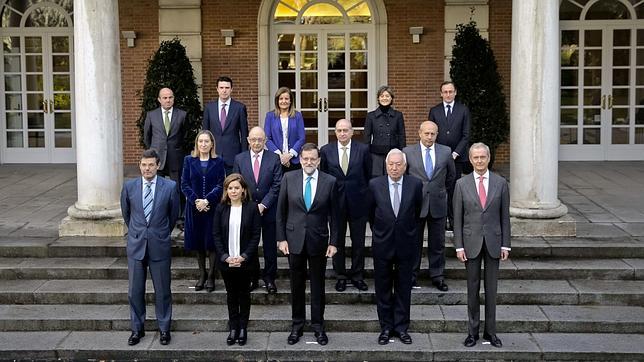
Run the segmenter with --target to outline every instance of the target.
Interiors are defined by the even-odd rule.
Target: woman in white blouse
[[[218,264],[222,275],[227,293],[227,301],[229,317],[229,327],[230,333],[226,340],[228,345],[238,344],[245,345],[247,340],[247,328],[250,312],[250,291],[252,259],[257,257],[257,252],[261,229],[261,218],[256,204],[250,200],[247,184],[241,175],[237,173],[233,173],[225,178],[223,185],[224,192],[221,203],[216,208],[213,221],[213,237],[219,262]]]

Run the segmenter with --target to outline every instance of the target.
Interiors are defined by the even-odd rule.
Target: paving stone
[[[625,263],[626,263],[633,267],[634,269],[634,279],[644,279],[644,259],[640,259],[626,258],[628,259],[623,259]]]
[[[618,281],[620,282],[605,280],[571,280],[570,283],[575,289],[579,291],[579,304],[600,304],[644,306],[644,281]]]
[[[632,236],[644,236],[644,222],[634,222],[630,223],[616,223],[615,225],[623,230],[627,233]]]
[[[593,305],[591,306],[545,305],[539,307],[550,321],[550,332],[575,332],[598,333],[622,333],[627,331],[630,333],[644,333],[644,308],[631,306],[601,306]]]
[[[615,238],[619,238],[624,237],[629,235],[628,233],[613,224],[609,223],[577,223],[576,227],[577,229],[577,237],[589,237],[605,239]]]
[[[426,361],[432,359],[431,345],[427,334],[410,333],[414,343],[407,345],[403,344],[395,337],[388,345],[382,346],[377,344],[378,333],[327,333],[329,338],[329,345],[321,346],[316,343],[313,334],[309,332],[304,334],[299,343],[292,345],[287,344],[288,333],[271,333],[269,337],[267,356],[267,360],[290,361],[314,360],[359,361],[390,361],[394,359],[401,361]]]
[[[577,360],[635,361],[642,360],[644,353],[644,335],[638,334],[592,334],[542,333],[534,333],[533,338],[543,351],[543,358],[546,360],[556,360],[560,361],[567,360]]]
[[[497,330],[507,333],[530,331],[534,332],[538,331],[545,332],[549,330],[550,321],[547,317],[537,305],[497,305],[496,316],[497,326]],[[440,306],[444,316],[446,326],[444,330],[434,330],[432,331],[458,332],[467,334],[467,329],[468,317],[466,304],[456,306]],[[481,330],[483,330],[484,322],[484,305],[481,305]],[[416,320],[412,317],[412,323]]]
[[[5,257],[44,257],[48,256],[48,245],[55,241],[51,238],[28,238],[22,237],[0,236],[0,256]]]
[[[567,281],[555,280],[500,280],[498,283],[497,298],[497,304],[577,304],[578,300],[577,292]],[[483,291],[483,283],[481,283],[481,291]]]
[[[468,348],[463,346],[463,342],[467,336],[467,332],[461,333],[430,333],[429,336],[434,353],[434,361],[477,360],[538,360],[541,356],[541,352],[539,346],[535,343],[530,334],[525,333],[505,334],[501,333],[496,335],[502,340],[503,348],[497,348],[487,344],[483,344],[484,340],[480,339],[474,347]]]
[[[0,359],[5,360],[18,360],[31,359],[54,360],[57,358],[56,350],[61,342],[70,332],[64,331],[58,332],[0,332]]]
[[[585,259],[581,260],[577,259],[556,259],[549,258],[545,259],[511,259],[517,269],[517,278],[526,279],[560,279],[564,278],[579,279],[585,278],[594,279],[629,279],[633,278],[634,274],[632,266],[619,259]]]

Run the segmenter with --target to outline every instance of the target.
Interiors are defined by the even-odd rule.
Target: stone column
[[[123,176],[122,120],[120,52],[119,47],[119,17],[117,0],[74,0],[74,75],[77,167],[78,201],[68,209],[68,216],[61,223],[59,229],[60,236],[121,236],[125,233],[119,202]]]
[[[511,98],[511,135],[510,172],[511,214],[514,218],[513,223],[513,235],[532,236],[563,236],[575,234],[575,224],[571,217],[567,216],[567,207],[560,202],[558,198],[559,103],[560,70],[559,37],[559,0],[513,0],[512,7]]]

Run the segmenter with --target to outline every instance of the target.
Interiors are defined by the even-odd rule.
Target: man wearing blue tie
[[[180,209],[179,195],[174,181],[156,176],[159,165],[159,156],[153,148],[143,152],[139,165],[142,177],[126,181],[121,192],[121,208],[124,221],[128,228],[127,240],[128,274],[129,283],[128,292],[132,333],[128,340],[130,346],[136,345],[145,334],[144,325],[146,314],[145,294],[146,276],[149,269],[153,282],[155,293],[155,311],[160,333],[160,343],[165,346],[171,341],[170,326],[172,313],[170,283],[171,279],[171,232],[178,217]]]

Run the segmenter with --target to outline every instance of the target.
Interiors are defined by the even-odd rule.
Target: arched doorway
[[[0,88],[3,95],[0,104],[2,115],[1,163],[64,163],[75,162],[74,139],[73,92],[73,0],[41,1],[7,0],[0,7],[0,36],[3,42],[0,67],[3,78]]]
[[[281,86],[287,86],[295,92],[296,106],[304,116],[307,140],[322,145],[334,139],[334,126],[337,119],[348,118],[353,121],[356,137],[360,137],[368,110],[375,108],[375,90],[380,83],[386,81],[386,43],[384,7],[383,1],[360,0],[280,0],[263,2],[260,12],[260,45],[264,39],[267,48],[260,47],[260,95],[260,112],[263,122],[263,113],[273,108],[273,93]],[[263,18],[266,26],[261,26]]]
[[[560,5],[561,57],[560,160],[644,160],[644,2],[620,0],[563,0]]]

